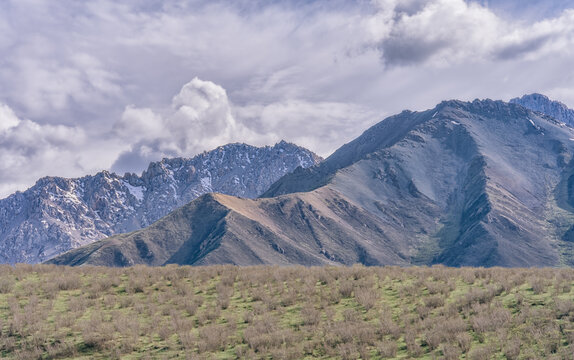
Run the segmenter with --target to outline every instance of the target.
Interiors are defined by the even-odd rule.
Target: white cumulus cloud
[[[177,156],[190,157],[202,151],[211,149],[226,143],[240,141],[247,141],[253,138],[253,134],[244,124],[238,124],[232,115],[229,101],[225,89],[215,83],[195,78],[182,87],[179,93],[174,96],[170,107],[156,112],[148,108],[138,108],[131,106],[126,108],[121,118],[114,126],[114,133],[126,141],[131,143],[129,149],[123,152],[115,163],[112,168],[118,172],[137,171],[150,162],[165,157],[172,157]]]
[[[61,125],[42,125],[30,120],[18,118],[8,106],[0,103],[0,194],[6,194],[21,188],[21,184],[31,185],[36,179],[48,175],[75,175],[77,169],[86,170],[83,166],[78,163],[79,158],[78,153],[82,152],[86,141],[85,132],[80,128]]]
[[[11,108],[4,104],[0,104],[0,134],[1,134],[10,129],[18,125],[20,121],[14,113]]]

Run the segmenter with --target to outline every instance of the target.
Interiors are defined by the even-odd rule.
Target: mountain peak
[[[412,134],[420,127],[428,123],[437,123],[445,124],[449,127],[488,119],[494,126],[501,127],[500,122],[520,122],[522,127],[521,132],[536,131],[541,132],[541,127],[529,117],[533,114],[523,107],[498,100],[484,99],[477,99],[471,102],[456,100],[449,100],[443,101],[433,108],[428,110],[415,112],[407,110],[387,118],[363,132],[359,137],[337,149],[332,155],[318,165],[290,173],[273,185],[261,197],[270,197],[288,193],[309,191],[325,185],[337,171],[373,154],[393,146],[404,139],[408,134]]]
[[[550,98],[542,94],[537,93],[533,93],[528,95],[525,95],[519,98],[514,98],[509,101],[511,103],[520,105],[528,109],[542,113],[552,117],[560,122],[570,126],[574,126],[574,110],[569,108],[564,104],[558,101],[551,100]]]

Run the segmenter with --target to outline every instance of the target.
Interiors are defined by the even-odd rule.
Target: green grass
[[[235,267],[229,266],[195,267],[72,268],[43,265],[0,266],[0,358],[29,359],[54,359],[67,358],[90,359],[166,359],[175,358],[236,359],[294,359],[309,358],[368,359],[395,358],[499,359],[568,358],[574,351],[574,269],[529,269],[417,267],[409,268],[387,267]]]

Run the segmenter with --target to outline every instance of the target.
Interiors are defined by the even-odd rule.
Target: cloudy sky
[[[103,170],[140,172],[151,161],[173,156],[190,156],[232,141],[260,145],[273,144],[284,138],[326,156],[373,124],[404,109],[419,110],[430,108],[442,100],[488,98],[507,100],[527,93],[541,92],[574,108],[574,0],[537,1],[529,0],[358,0],[354,1],[174,0],[1,0],[0,5],[0,198],[29,186],[44,175],[74,177]]]

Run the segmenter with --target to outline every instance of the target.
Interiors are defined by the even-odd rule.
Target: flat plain
[[[399,358],[448,359],[571,359],[574,352],[574,269],[529,268],[365,267],[289,267],[181,266],[116,268],[94,267],[63,267],[52,265],[1,265],[0,270],[0,357],[19,359],[104,359],[111,358],[134,359],[234,359],[297,359],[306,358],[367,359]]]

